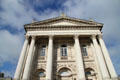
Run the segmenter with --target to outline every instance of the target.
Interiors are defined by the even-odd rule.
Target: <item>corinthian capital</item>
[[[74,35],[74,39],[77,39],[79,36],[80,35]]]
[[[31,35],[32,39],[36,39],[36,36],[33,35],[32,37]]]
[[[91,35],[91,39],[96,39],[96,35],[94,34],[95,35]]]
[[[54,35],[49,35],[49,39],[53,39]]]
[[[24,36],[26,37],[24,38],[29,39],[29,36],[27,35]]]

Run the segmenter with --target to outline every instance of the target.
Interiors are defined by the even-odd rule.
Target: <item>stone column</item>
[[[78,75],[77,73],[78,79],[76,80],[85,80],[85,73],[84,68],[82,55],[80,45],[78,36],[77,35],[74,37],[75,43],[74,47],[75,46],[76,55],[75,53],[76,57],[76,62],[78,70]]]
[[[93,43],[91,43],[92,50],[94,55],[96,66],[96,67],[98,71],[96,75],[100,76],[98,78],[98,80],[102,80],[102,76],[100,68],[98,59],[96,54],[95,49],[93,45]]]
[[[112,63],[108,52],[104,42],[102,38],[102,35],[100,35],[99,34],[98,39],[100,43],[101,48],[105,59],[107,66],[111,76],[111,78],[117,78],[117,75],[114,68]]]
[[[31,80],[29,79],[30,75],[30,72],[31,66],[33,59],[34,53],[33,52],[35,41],[35,36],[32,36],[32,38],[29,50],[27,58],[26,63],[24,70],[23,76],[22,80]]]
[[[52,80],[52,66],[53,52],[53,36],[49,36],[48,50],[47,58],[46,71],[46,80]]]
[[[26,38],[24,42],[23,48],[22,48],[20,56],[16,70],[14,77],[15,80],[20,80],[21,73],[23,69],[23,66],[25,58],[27,48],[29,40],[28,41],[29,37],[27,35]]]
[[[105,63],[104,58],[101,52],[100,53],[100,49],[98,43],[96,39],[96,36],[94,35],[92,35],[92,39],[95,50],[98,60],[100,68],[102,74],[103,80],[110,80],[110,77]]]

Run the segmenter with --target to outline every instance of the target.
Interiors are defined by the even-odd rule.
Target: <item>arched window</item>
[[[94,80],[96,78],[96,74],[93,68],[86,68],[85,71],[86,80]]]
[[[94,74],[95,73],[93,69],[92,68],[88,68],[86,69],[85,70],[85,74],[86,76],[90,76]]]
[[[88,56],[87,47],[86,45],[82,45],[82,51],[81,49],[83,56]]]
[[[70,76],[71,75],[71,71],[67,68],[62,68],[61,70],[60,68],[59,75],[65,77],[66,76]]]
[[[39,72],[39,76],[44,76],[45,75],[44,72]]]
[[[44,45],[41,47],[40,56],[45,56],[46,50],[46,46]]]
[[[44,77],[45,75],[45,71],[42,69],[40,69],[38,75],[40,77]]]
[[[61,56],[67,56],[67,46],[65,45],[61,45]]]
[[[85,73],[88,77],[89,75],[90,77],[91,73],[90,71],[86,71]]]

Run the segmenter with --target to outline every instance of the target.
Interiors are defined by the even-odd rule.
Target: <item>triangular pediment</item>
[[[69,25],[73,26],[76,25],[74,26],[79,25],[77,23],[73,23],[68,21],[61,21],[59,22],[49,24],[55,26],[59,25],[57,26],[62,25],[68,25],[71,26]]]
[[[57,18],[53,18],[49,19],[36,22],[34,22],[30,24],[25,24],[28,25],[34,25],[32,26],[41,25],[46,25],[57,26],[63,25],[67,26],[65,25],[70,26],[94,26],[99,25],[97,26],[102,26],[103,24],[92,21],[79,19],[75,18],[65,17],[55,17]]]

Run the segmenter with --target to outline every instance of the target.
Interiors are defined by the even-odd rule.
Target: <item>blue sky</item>
[[[63,11],[67,16],[74,17],[78,18],[83,19],[89,20],[91,18],[98,22],[100,22],[104,24],[103,30],[102,31],[104,35],[105,36],[103,36],[111,57],[113,63],[117,73],[120,74],[120,0],[0,0],[0,72],[4,72],[6,75],[7,76],[11,76],[13,77],[17,63],[20,53],[24,40],[24,35],[25,33],[23,25],[32,22],[32,19],[41,20],[59,16]]]

